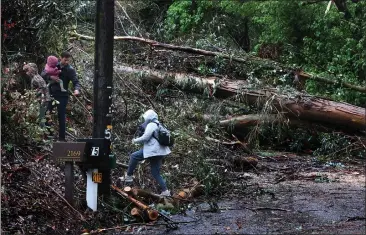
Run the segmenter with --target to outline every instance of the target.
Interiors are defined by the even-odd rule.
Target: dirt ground
[[[115,231],[113,234],[197,234],[337,234],[365,234],[365,171],[364,164],[360,162],[352,164],[330,163],[319,163],[310,157],[301,157],[283,154],[269,157],[262,157],[257,169],[249,172],[235,173],[232,179],[238,186],[233,192],[229,193],[215,203],[195,203],[185,214],[175,215],[171,217],[175,221],[185,222],[196,221],[188,224],[180,224],[177,230],[166,231],[164,226],[147,226],[130,228],[129,231]],[[238,194],[243,196],[238,198]]]

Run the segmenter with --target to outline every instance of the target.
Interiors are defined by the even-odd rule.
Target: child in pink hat
[[[46,73],[50,76],[56,76],[58,77],[61,71],[62,70],[59,70],[57,66],[58,62],[58,58],[54,56],[49,56],[47,59],[47,63],[45,67],[45,69]],[[61,91],[63,92],[67,92],[67,91],[63,86],[63,82],[60,78],[58,82],[60,85]],[[57,82],[51,79],[49,85],[48,83],[48,88],[50,84],[57,83]]]

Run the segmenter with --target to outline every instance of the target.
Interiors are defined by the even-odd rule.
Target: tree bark
[[[146,200],[153,202],[159,202],[163,200],[164,198],[159,195],[146,190],[136,188],[132,188],[128,186],[126,187],[124,187],[123,191],[127,193],[129,195],[135,198],[138,197],[144,198]]]
[[[256,114],[250,114],[246,115],[243,115],[231,117],[224,119],[219,121],[219,125],[223,127],[228,130],[238,130],[258,125],[266,124],[273,125],[271,124],[280,125],[286,125],[290,127],[306,127],[310,128],[312,127],[325,132],[334,131],[334,126],[332,129],[332,126],[318,125],[315,126],[314,123],[307,121],[294,118],[282,117],[276,114],[268,114],[264,115]],[[209,121],[213,119],[210,115],[204,115],[203,118],[204,120]],[[229,143],[222,142],[222,144],[231,145],[238,144],[238,142],[227,142]]]
[[[248,115],[243,115],[230,117],[219,121],[220,126],[222,126],[226,128],[242,128],[254,126],[259,125],[265,123],[275,123],[273,124],[282,123],[287,124],[291,126],[303,125],[306,123],[305,122],[297,119],[289,118],[284,118],[278,115],[274,114],[263,114],[265,115],[257,114],[246,114]],[[208,121],[212,120],[213,117],[210,115],[204,115],[203,118],[204,120]],[[229,144],[231,143],[226,143]]]
[[[197,197],[198,197],[204,194],[204,192],[205,186],[201,184],[197,184],[192,187],[193,188],[188,188],[182,189],[178,192],[179,193],[172,196],[174,197],[184,199],[191,199]]]
[[[363,130],[366,128],[365,113],[365,108],[356,106],[343,102],[338,102],[321,98],[300,93],[295,94],[289,93],[283,93],[278,89],[274,88],[253,90],[253,88],[249,88],[246,81],[240,80],[220,79],[216,77],[212,77],[204,78],[181,73],[171,73],[162,71],[152,70],[146,67],[136,68],[121,66],[115,71],[126,73],[143,75],[144,78],[156,83],[162,83],[169,80],[184,89],[201,91],[208,89],[211,95],[222,97],[238,96],[242,101],[251,105],[257,105],[260,107],[266,107],[267,110],[273,110],[272,113],[279,112],[290,118],[322,123],[329,124],[354,130]]]

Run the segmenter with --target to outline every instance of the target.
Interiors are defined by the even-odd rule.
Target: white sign
[[[97,211],[97,207],[98,191],[98,183],[93,182],[92,179],[92,173],[94,172],[98,172],[98,169],[88,169],[87,174],[87,183],[86,194],[87,206],[93,210],[93,211]]]
[[[108,141],[111,137],[111,130],[109,129],[105,129],[105,139],[108,139]]]
[[[92,147],[91,157],[92,156],[99,156],[99,147]]]

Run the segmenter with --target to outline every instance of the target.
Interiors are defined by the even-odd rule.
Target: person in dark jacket
[[[64,92],[61,90],[59,80],[62,80],[65,91],[69,89],[68,88],[70,81],[73,83],[74,92],[72,93],[76,96],[80,94],[80,86],[75,69],[69,64],[71,58],[71,54],[66,51],[61,53],[60,60],[57,66],[61,71],[58,77],[56,76],[49,76],[44,69],[41,74],[46,83],[50,83],[51,80],[56,82],[49,85],[49,89],[50,95],[59,103],[54,105],[50,101],[47,109],[51,112],[55,106],[57,106],[59,126],[59,141],[66,141],[65,137],[66,135],[66,107],[68,102],[69,96],[68,92]]]

